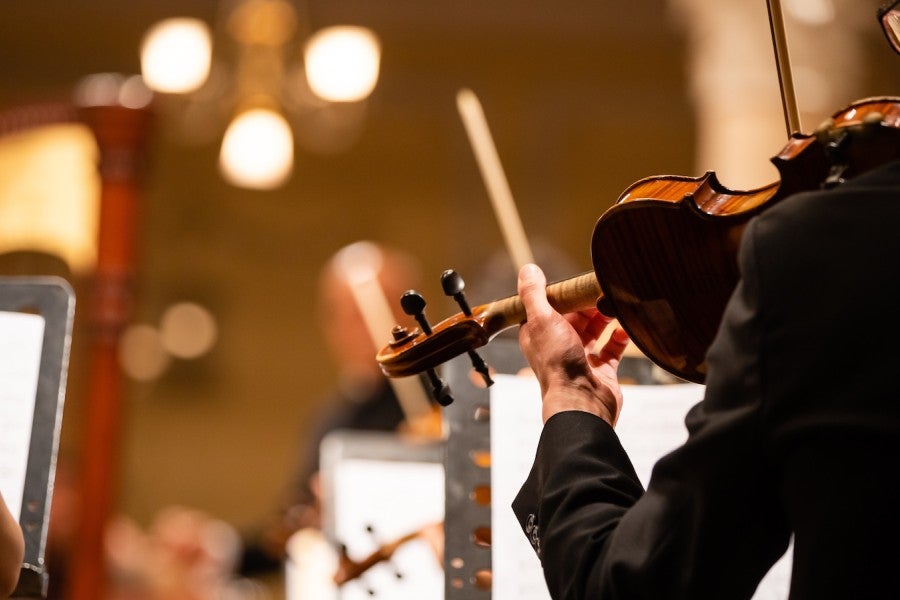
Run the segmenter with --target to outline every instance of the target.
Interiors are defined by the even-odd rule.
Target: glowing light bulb
[[[362,100],[370,94],[376,85],[379,73],[380,53],[380,43],[374,33],[367,28],[354,26],[335,26],[320,30],[310,37],[305,46],[304,54],[306,74],[309,85],[313,92],[325,100],[350,102]]]
[[[186,93],[198,89],[205,81],[209,73],[211,58],[211,38],[209,27],[201,20],[190,18],[172,18],[161,21],[149,29],[142,42],[141,51],[142,75],[147,86],[156,91],[168,93]]]
[[[220,169],[226,180],[237,186],[260,189],[273,189],[285,182],[291,173],[293,165],[293,140],[290,127],[285,118],[273,110],[257,108],[245,111],[237,116],[228,127],[223,138],[219,160]]]

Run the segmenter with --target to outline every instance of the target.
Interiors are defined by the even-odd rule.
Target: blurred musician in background
[[[240,573],[251,575],[279,568],[283,564],[286,539],[301,528],[320,528],[320,501],[318,481],[319,445],[326,434],[339,429],[393,432],[405,426],[405,415],[395,393],[375,361],[376,346],[366,329],[364,319],[352,292],[348,271],[361,263],[377,272],[377,280],[392,306],[399,307],[399,299],[404,291],[416,287],[419,277],[418,262],[410,255],[398,250],[369,242],[357,242],[342,249],[331,258],[321,271],[319,282],[319,320],[322,325],[324,340],[338,370],[338,376],[333,390],[320,405],[324,410],[303,436],[300,461],[281,509],[247,543],[240,567]],[[395,314],[395,323],[403,321]]]
[[[415,285],[419,278],[417,260],[404,252],[369,242],[358,242],[340,250],[326,264],[319,275],[319,313],[323,339],[339,373],[332,393],[319,404],[322,412],[301,436],[298,467],[291,477],[284,498],[255,531],[245,534],[242,541],[232,527],[200,511],[183,507],[169,507],[161,511],[145,532],[128,518],[115,519],[107,534],[108,555],[122,600],[137,598],[152,600],[214,600],[227,588],[234,598],[262,598],[264,593],[247,578],[277,573],[283,568],[289,536],[302,529],[320,529],[321,521],[318,481],[319,445],[324,435],[337,429],[388,431],[404,430],[408,422],[393,390],[373,359],[376,349],[351,291],[347,271],[357,259],[373,270],[384,292],[396,307],[401,293]]]

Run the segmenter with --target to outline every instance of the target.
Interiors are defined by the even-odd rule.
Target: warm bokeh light
[[[137,381],[152,381],[160,377],[172,361],[162,345],[159,331],[154,327],[144,324],[135,324],[128,327],[123,333],[120,339],[119,352],[119,362],[124,372],[131,378]]]
[[[787,0],[784,5],[785,12],[800,22],[808,26],[822,26],[831,23],[836,17],[836,7],[833,0]]]
[[[355,26],[335,26],[320,30],[309,38],[305,46],[304,57],[308,83],[313,92],[325,100],[340,102],[350,102],[362,100],[370,94],[376,85],[379,73],[380,55],[380,42],[373,32],[367,28]]]
[[[202,20],[190,18],[171,18],[159,22],[149,29],[143,40],[141,48],[141,66],[144,80],[151,89],[161,92],[172,93],[186,93],[196,90],[204,83],[209,73],[211,58],[211,36],[209,28]]]
[[[161,341],[164,348],[173,356],[184,359],[194,359],[206,354],[214,345],[218,334],[218,330],[215,318],[207,309],[200,305],[192,302],[180,302],[167,308],[161,317],[160,326]]]
[[[138,109],[148,106],[153,98],[153,92],[145,84],[142,77],[138,75],[126,76],[116,73],[96,73],[82,78],[78,83],[74,92],[74,101],[80,106],[88,107],[93,106],[112,106],[119,105],[133,109]]]
[[[242,0],[233,4],[234,8],[227,20],[227,29],[234,39],[244,46],[254,46],[277,47],[287,44],[296,32],[298,21],[297,9],[289,0]]]
[[[96,165],[98,151],[94,136],[86,126],[73,124],[62,124],[43,127],[4,137],[0,142],[0,253],[25,250],[40,251],[61,257],[75,273],[86,273],[96,264],[100,193],[100,180]]]
[[[222,173],[226,180],[237,186],[259,189],[273,189],[285,182],[290,175],[293,167],[293,138],[289,124],[279,113],[268,109],[251,109],[240,114],[232,121],[225,133],[220,151],[219,164]]]
[[[136,109],[140,109],[149,105],[153,98],[153,93],[145,83],[142,77],[138,75],[134,75],[124,79],[119,89],[118,100],[121,105],[127,108]]]

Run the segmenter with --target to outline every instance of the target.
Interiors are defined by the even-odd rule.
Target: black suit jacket
[[[742,278],[727,307],[719,332],[709,351],[706,397],[687,414],[688,442],[657,462],[645,493],[612,427],[588,413],[568,412],[554,416],[545,424],[532,472],[513,504],[520,523],[539,553],[553,598],[627,599],[708,598],[750,598],[760,579],[785,550],[791,533],[795,534],[791,598],[900,598],[900,394],[897,390],[900,330],[900,162],[894,162],[826,192],[803,193],[787,199],[751,221],[744,234],[739,258]]]

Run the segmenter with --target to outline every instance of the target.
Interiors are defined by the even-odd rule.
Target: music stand
[[[445,600],[489,600],[494,596],[493,545],[497,540],[492,531],[492,499],[498,495],[489,491],[496,474],[492,473],[491,450],[491,401],[493,388],[476,387],[471,379],[472,363],[465,354],[447,363],[444,371],[455,401],[443,411],[449,426],[445,463],[446,483],[445,509],[447,526],[445,530]],[[514,336],[501,336],[477,350],[496,374],[514,375],[528,365]],[[620,368],[620,375],[641,384],[651,383],[652,375],[647,360],[624,357]]]
[[[468,356],[462,355],[447,363],[444,371],[455,401],[443,411],[449,427],[445,461],[446,483],[445,509],[446,513],[445,544],[445,600],[490,600],[492,575],[491,544],[491,506],[489,492],[485,503],[477,491],[491,486],[490,445],[490,389],[474,386],[470,377],[472,366]],[[496,373],[514,374],[527,365],[516,340],[500,337],[477,351]]]
[[[339,430],[327,434],[321,443],[320,464],[324,532],[334,545],[346,545],[348,553],[360,559],[378,549],[431,524],[440,522],[444,515],[444,442],[439,440],[415,439],[387,432]],[[357,581],[347,582],[337,593],[338,598],[376,597],[398,599],[435,597],[442,584],[443,574],[426,542],[421,539],[398,548],[396,554],[385,563],[375,565]]]
[[[65,280],[55,277],[0,277],[0,312],[37,315],[44,321],[30,439],[28,444],[24,483],[19,520],[25,538],[25,552],[21,574],[12,598],[46,598],[48,581],[44,558],[66,383],[75,302],[73,290]]]

